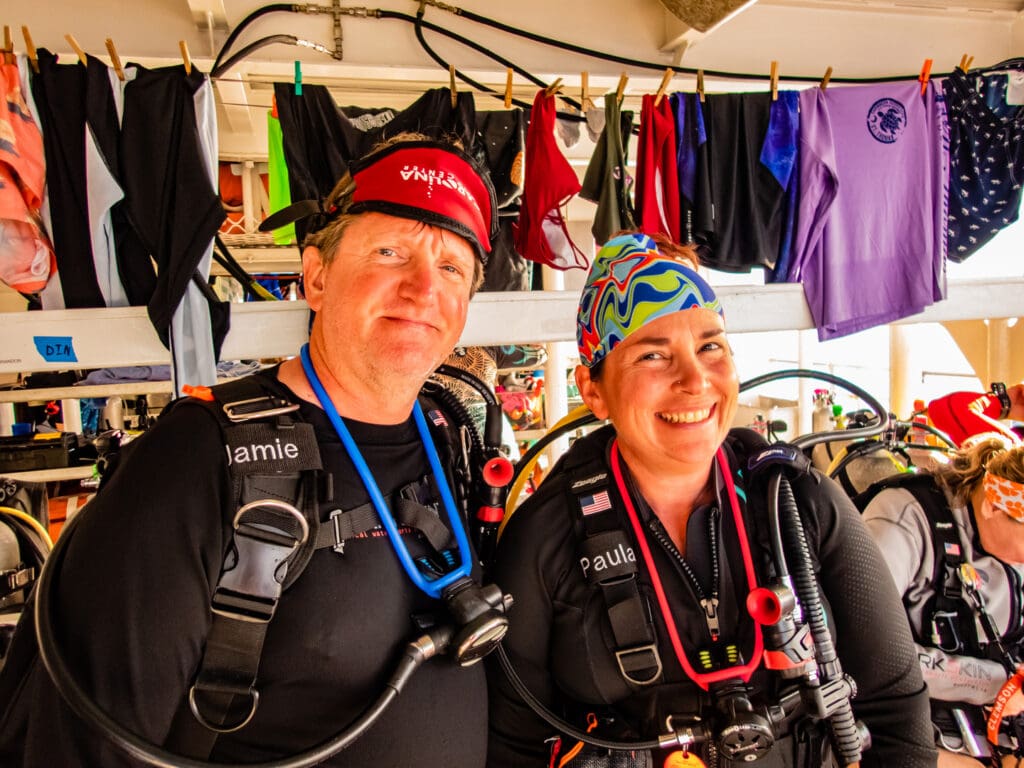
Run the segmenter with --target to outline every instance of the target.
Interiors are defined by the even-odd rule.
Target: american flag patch
[[[959,556],[961,553],[961,549],[958,543],[946,542],[944,544],[945,554],[953,556]]]
[[[579,500],[582,514],[585,516],[611,509],[612,505],[607,490],[588,496],[581,496]]]
[[[438,410],[430,410],[428,413],[428,417],[433,424],[438,427],[447,427],[448,423],[444,415]]]

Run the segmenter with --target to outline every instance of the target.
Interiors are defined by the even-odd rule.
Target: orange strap
[[[997,695],[987,721],[987,738],[993,745],[997,744],[1000,726],[1005,708],[1010,699],[1020,690],[1024,681],[1024,666],[1021,666],[1004,684]]]

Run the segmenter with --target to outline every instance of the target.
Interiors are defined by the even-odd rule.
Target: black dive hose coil
[[[779,476],[777,505],[779,522],[785,545],[793,556],[794,564],[790,574],[813,639],[818,672],[824,682],[843,681],[843,673],[828,626],[818,584],[813,569],[810,550],[795,498],[788,480],[782,476],[783,469],[778,468],[774,471]],[[856,693],[853,684],[849,683],[850,688],[829,710],[819,705],[817,715],[828,719],[833,743],[842,765],[850,765],[861,760],[861,737],[852,711],[851,698]]]
[[[304,752],[283,759],[253,763],[215,763],[198,760],[169,752],[137,735],[117,722],[88,696],[75,679],[65,660],[54,632],[51,601],[54,591],[54,575],[63,561],[70,540],[81,518],[89,514],[87,508],[66,525],[42,568],[33,594],[36,637],[40,657],[59,694],[78,717],[90,727],[103,734],[116,747],[133,758],[159,768],[307,768],[321,763],[349,746],[371,727],[400,693],[415,670],[429,659],[446,651],[453,635],[451,628],[441,627],[429,631],[406,646],[396,668],[378,698],[354,721],[332,738]]]

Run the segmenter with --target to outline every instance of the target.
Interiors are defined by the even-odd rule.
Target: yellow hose
[[[825,473],[829,477],[831,477],[836,468],[841,462],[848,452],[848,447],[844,446],[836,455],[829,464]]]
[[[510,489],[506,500],[504,517],[499,527],[497,536],[499,540],[504,529],[512,515],[516,506],[516,501],[529,480],[532,469],[543,453],[541,450],[520,470],[517,466],[518,477]],[[586,403],[576,407],[549,429],[545,436],[586,415],[590,410]]]
[[[828,477],[832,477],[834,472],[848,453],[848,446],[844,446],[837,454],[830,463],[825,473]],[[906,472],[907,468],[898,462],[889,450],[885,450],[885,455],[894,466],[897,472]]]
[[[0,512],[16,518],[28,524],[40,537],[47,547],[47,550],[52,550],[53,543],[47,531],[40,522],[30,515],[15,508],[4,506],[0,506]]]

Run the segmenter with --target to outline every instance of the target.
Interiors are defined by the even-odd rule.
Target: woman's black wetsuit
[[[535,494],[516,511],[499,542],[494,580],[515,597],[505,646],[518,673],[536,696],[585,730],[588,712],[596,714],[603,725],[594,733],[608,738],[651,739],[664,732],[665,716],[712,712],[709,696],[689,678],[676,658],[643,561],[636,552],[639,589],[651,606],[663,675],[653,686],[638,686],[625,680],[616,662],[614,634],[601,588],[588,585],[580,558],[580,496],[571,486],[585,476],[608,471],[613,428],[608,426],[576,442]],[[904,612],[885,565],[852,504],[838,486],[814,471],[792,482],[843,670],[856,681],[855,716],[869,727],[874,745],[863,754],[863,767],[913,768],[936,765],[925,691]],[[700,651],[734,644],[743,660],[753,654],[754,625],[744,606],[748,590],[738,531],[728,504],[696,509],[688,522],[685,559],[706,596],[718,583],[720,638],[714,642],[696,593],[661,526],[634,488],[631,494],[690,665],[700,670]],[[553,730],[521,701],[496,665],[491,665],[489,767],[549,765]],[[733,430],[724,446],[735,485],[758,583],[766,583],[768,552],[765,482],[745,476],[748,430]],[[774,749],[757,763],[760,767],[829,765],[821,728],[793,713],[782,722]],[[780,702],[783,680],[761,666],[750,677],[747,693],[755,708]],[[614,481],[606,489],[634,551],[636,541]],[[711,556],[709,531],[718,540],[717,557]],[[704,746],[701,757],[711,766],[715,758]],[[575,742],[563,738],[562,756]],[[667,751],[653,756],[659,766]],[[720,759],[719,766],[741,765]]]

